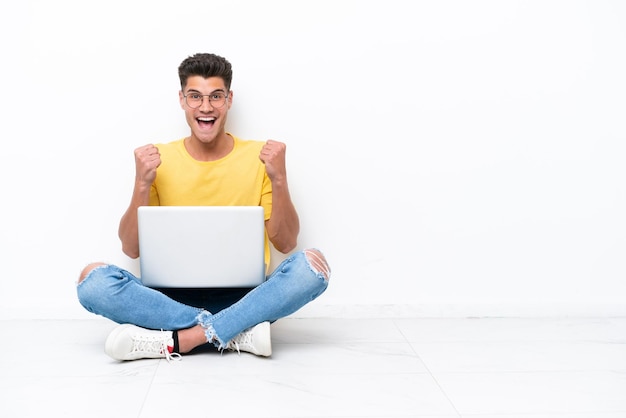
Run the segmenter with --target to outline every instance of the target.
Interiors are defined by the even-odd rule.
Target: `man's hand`
[[[280,180],[284,180],[286,177],[286,166],[285,162],[286,146],[284,143],[272,140],[268,140],[262,148],[259,156],[260,160],[265,164],[267,173],[271,181]]]
[[[160,154],[157,147],[151,144],[147,144],[134,150],[136,170],[136,181],[148,186],[152,185],[156,177],[157,169],[161,163]]]

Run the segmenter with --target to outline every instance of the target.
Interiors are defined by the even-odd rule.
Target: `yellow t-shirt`
[[[161,158],[161,164],[158,168],[156,178],[151,188],[150,205],[175,206],[263,206],[265,219],[270,219],[272,207],[272,188],[263,163],[259,158],[260,151],[265,142],[259,141],[243,140],[231,135],[234,140],[234,148],[229,154],[219,160],[206,162],[195,160],[186,150],[183,139],[163,144],[157,144]],[[270,254],[269,241],[266,232],[265,241],[265,256],[266,266],[270,265]]]

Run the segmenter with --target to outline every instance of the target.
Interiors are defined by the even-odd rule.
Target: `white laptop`
[[[265,281],[264,237],[265,237],[263,208],[259,206],[143,206],[138,208],[138,222],[141,280],[148,287],[254,287]]]

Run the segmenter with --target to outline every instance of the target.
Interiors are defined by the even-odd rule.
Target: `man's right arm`
[[[159,151],[154,145],[150,144],[138,148],[134,151],[136,169],[135,184],[129,206],[121,218],[118,230],[118,235],[122,243],[122,251],[128,256],[136,260],[139,255],[137,209],[141,206],[145,206],[149,205],[150,192],[151,186],[156,177],[156,172],[158,167],[161,163]]]

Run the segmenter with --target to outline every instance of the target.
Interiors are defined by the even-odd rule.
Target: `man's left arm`
[[[268,140],[262,148],[259,157],[264,164],[269,178],[272,184],[272,212],[270,218],[266,222],[266,227],[268,234],[270,240],[276,249],[282,253],[287,253],[295,248],[297,244],[297,239],[299,232],[299,218],[290,196],[287,180],[285,157],[286,151],[286,144],[276,141]]]

